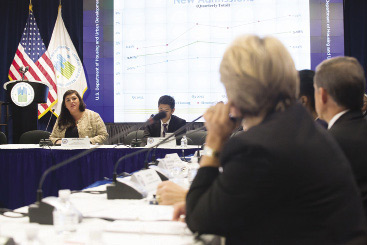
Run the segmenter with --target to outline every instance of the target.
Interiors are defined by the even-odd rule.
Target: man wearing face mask
[[[174,98],[168,95],[165,95],[161,96],[158,102],[158,111],[161,112],[163,111],[166,112],[166,117],[157,122],[153,123],[154,124],[148,125],[145,129],[143,139],[145,143],[147,139],[149,137],[166,137],[167,132],[168,133],[172,133],[178,129],[186,124],[186,121],[174,115],[173,114],[175,110],[175,102]]]

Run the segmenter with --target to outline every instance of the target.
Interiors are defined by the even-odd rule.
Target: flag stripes
[[[38,105],[38,118],[42,117],[51,107],[57,103],[57,91],[55,71],[52,63],[42,41],[36,22],[33,15],[32,9],[30,4],[30,10],[27,22],[25,26],[24,31],[13,61],[9,70],[9,80],[20,80],[23,75],[19,72],[19,68],[28,66],[30,68],[23,78],[30,81],[39,81],[49,85],[49,93],[47,99],[47,103]]]

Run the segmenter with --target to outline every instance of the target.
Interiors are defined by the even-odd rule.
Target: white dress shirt
[[[346,110],[345,110],[335,115],[334,116],[330,121],[328,124],[328,131],[338,119],[347,112],[350,110],[348,109]]]
[[[163,124],[167,124],[167,130],[168,132],[168,128],[171,118],[166,122],[165,123],[161,120],[160,119],[161,123],[161,133],[160,134],[162,138],[163,136],[164,127]]]

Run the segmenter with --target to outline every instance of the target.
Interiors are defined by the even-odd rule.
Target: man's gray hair
[[[317,66],[314,81],[318,88],[323,87],[338,105],[347,109],[356,110],[360,110],[363,105],[363,98],[365,90],[365,82],[366,82],[363,69],[359,62],[354,57],[336,57],[331,59],[323,61],[322,63]]]

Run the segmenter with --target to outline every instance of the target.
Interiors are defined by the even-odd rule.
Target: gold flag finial
[[[32,0],[30,0],[29,8],[30,9],[28,10],[33,12],[33,9]]]

